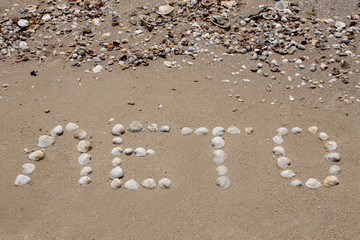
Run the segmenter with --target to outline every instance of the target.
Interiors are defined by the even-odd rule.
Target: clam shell
[[[122,184],[122,180],[120,179],[113,179],[111,183],[111,188],[115,189],[115,190],[120,188]]]
[[[277,163],[279,167],[284,169],[285,168],[289,167],[291,163],[290,159],[286,157],[279,157],[277,161]]]
[[[146,154],[150,156],[153,156],[155,153],[155,151],[151,149],[147,149],[149,150],[146,150]]]
[[[133,149],[131,148],[127,148],[124,150],[124,154],[127,155],[131,155],[133,153]]]
[[[194,135],[202,136],[206,135],[210,132],[209,131],[208,129],[204,127],[199,127],[201,128],[196,129],[194,133],[196,134]]]
[[[277,135],[273,137],[273,142],[277,144],[282,144],[283,142],[283,140],[281,136],[279,135]]]
[[[27,176],[21,174],[17,176],[15,182],[14,181],[15,186],[19,186],[24,185],[30,182],[31,180],[31,178]]]
[[[154,189],[156,187],[156,183],[154,179],[150,178],[145,180],[141,183],[144,188],[149,189]]]
[[[170,188],[170,187],[172,183],[170,179],[166,178],[162,178],[159,182],[159,186],[164,189],[166,189]]]
[[[35,165],[30,163],[27,163],[22,165],[22,170],[23,174],[29,174],[33,173],[35,169]]]
[[[215,127],[212,131],[213,136],[220,136],[224,135],[225,131],[225,130],[224,128],[219,126],[220,127]]]
[[[120,136],[125,133],[125,129],[123,125],[119,124],[117,124],[112,128],[111,133],[115,136]]]
[[[227,189],[230,185],[230,179],[226,176],[222,176],[218,178],[216,182],[216,184],[219,188],[223,189]]]
[[[79,184],[83,186],[88,186],[86,185],[90,184],[91,180],[91,178],[87,176],[84,176],[79,179]]]
[[[335,176],[328,176],[324,181],[324,185],[328,187],[338,185],[339,183],[339,181],[337,177]]]
[[[87,136],[87,132],[85,130],[81,129],[77,129],[74,133],[74,138],[77,139],[81,140],[86,138]]]
[[[288,4],[289,5],[287,2],[283,1],[278,1],[275,5],[275,9],[278,11],[283,11],[288,8]]]
[[[280,136],[284,136],[288,134],[288,129],[283,127],[281,127],[277,129],[277,134]]]
[[[338,166],[334,165],[330,167],[329,172],[334,175],[338,174],[341,170],[342,169]]]
[[[317,189],[321,187],[321,183],[317,180],[313,178],[309,178],[305,184],[307,187],[313,189]]]
[[[138,147],[140,148],[136,148],[135,151],[136,156],[141,157],[142,157],[146,156],[146,152],[144,148]]]
[[[125,184],[125,188],[129,190],[138,190],[140,186],[139,183],[138,183],[133,179],[128,180]]]
[[[283,156],[285,155],[285,151],[283,147],[279,146],[277,146],[273,148],[273,153],[277,156]]]
[[[216,150],[215,152],[214,150],[213,157],[213,161],[217,164],[221,164],[225,162],[227,156],[225,152],[222,150]]]
[[[294,129],[293,127],[291,131],[293,132],[291,133],[298,134],[302,132],[302,129],[299,127],[294,127]]]
[[[112,165],[114,166],[118,166],[122,163],[122,159],[118,157],[115,157],[112,161]]]
[[[39,137],[38,142],[38,146],[42,148],[46,148],[51,146],[54,142],[54,138],[50,136],[46,135],[43,135]]]
[[[320,132],[319,135],[319,139],[323,141],[325,141],[329,140],[329,138],[328,134],[327,134],[324,132]]]
[[[77,124],[73,123],[68,123],[66,127],[66,131],[74,131],[78,129],[79,127]]]
[[[339,153],[333,152],[328,154],[327,153],[326,158],[327,160],[333,162],[339,162],[341,158]]]
[[[317,133],[318,129],[318,127],[314,126],[310,127],[309,126],[308,130],[310,133],[315,134]]]
[[[122,151],[122,148],[120,147],[116,147],[112,149],[111,154],[115,156],[120,155]]]
[[[45,14],[41,19],[46,22],[50,20],[51,20],[51,15],[49,14]]]
[[[337,148],[337,143],[333,141],[330,141],[325,144],[325,149],[326,147],[327,151],[332,152],[330,151],[335,151]]]
[[[85,166],[85,168],[84,166],[80,172],[80,175],[83,176],[87,176],[87,175],[92,173],[92,171],[93,171],[91,167],[87,166]]]
[[[241,133],[240,129],[239,129],[235,126],[231,126],[227,129],[227,133],[231,135],[239,135]]]
[[[223,148],[225,145],[225,141],[220,137],[214,137],[211,141],[212,146],[215,146],[213,147],[220,149],[218,148]]]
[[[19,25],[17,26],[24,27],[28,27],[29,25],[29,21],[24,19],[20,19],[17,24]]]
[[[83,141],[85,140],[81,141],[80,141],[77,146],[77,150],[81,153],[85,153],[91,150],[92,148],[92,144],[88,141]]]
[[[165,5],[160,6],[157,13],[160,15],[167,15],[171,13],[174,9],[175,8],[167,4]]]
[[[160,128],[160,132],[170,132],[170,127],[166,125],[164,126],[163,126]]]
[[[114,168],[110,171],[109,176],[110,179],[122,178],[124,174],[123,169],[120,167],[118,166]]]
[[[82,154],[78,157],[78,163],[81,165],[86,165],[90,163],[91,161],[91,155],[86,153]]]
[[[302,185],[302,183],[299,179],[295,179],[291,181],[291,186],[296,187],[301,187]]]
[[[51,130],[51,136],[57,137],[55,136],[61,136],[64,132],[63,127],[60,125],[59,125],[55,127]]]
[[[133,133],[142,132],[144,131],[144,127],[143,126],[140,122],[136,121],[134,121],[130,124],[129,129],[129,131]]]
[[[59,10],[63,10],[67,8],[67,5],[63,3],[59,3],[58,5],[57,3],[57,7]]]
[[[42,151],[38,150],[39,151],[36,151],[32,153],[29,155],[29,159],[33,161],[38,161],[44,158],[45,156],[45,155]]]
[[[219,176],[220,175],[225,175],[229,172],[228,171],[227,167],[223,166],[220,166],[216,168],[216,170]]]
[[[115,144],[119,145],[123,142],[122,138],[118,137],[114,137],[116,138],[113,138],[112,143]]]
[[[245,131],[244,129],[245,133],[246,133],[250,135],[251,134],[255,131],[254,130],[252,127],[247,127],[246,129],[245,127]]]
[[[192,134],[193,130],[191,128],[187,127],[183,127],[181,130],[181,134],[185,136]]]
[[[282,177],[285,178],[289,179],[294,177],[296,174],[291,170],[285,170],[281,172]]]
[[[154,124],[150,124],[148,127],[148,130],[152,132],[157,132],[158,131],[158,127],[157,124],[153,123]]]

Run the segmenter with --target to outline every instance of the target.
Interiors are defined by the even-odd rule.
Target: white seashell
[[[134,133],[138,132],[142,132],[144,131],[144,127],[143,126],[140,122],[136,121],[134,121],[130,124],[129,129],[129,131]]]
[[[168,4],[160,6],[157,13],[160,15],[167,15],[171,13],[174,9],[174,7],[173,7]]]
[[[291,132],[292,130],[292,133],[297,134],[302,132],[302,129],[299,127],[296,127],[292,128]]]
[[[225,162],[227,154],[226,156],[226,153],[222,150],[217,150],[215,151],[214,151],[213,155],[213,159],[216,164],[221,164]]]
[[[87,132],[85,130],[81,129],[77,129],[74,133],[74,138],[77,139],[81,140],[86,138],[87,136]]]
[[[164,189],[166,189],[170,188],[170,187],[172,183],[170,179],[166,178],[162,178],[159,182],[159,186]]]
[[[281,172],[282,177],[289,179],[294,177],[296,174],[291,170],[285,170]]]
[[[230,185],[230,180],[229,178],[225,176],[222,176],[218,178],[216,182],[216,184],[219,188],[223,189],[227,189]]]
[[[38,146],[42,148],[46,148],[51,146],[54,142],[54,138],[50,136],[46,135],[43,135],[39,137],[38,142]]]
[[[121,178],[123,177],[124,173],[122,168],[118,166],[114,168],[110,171],[109,176],[110,179]]]
[[[99,26],[101,21],[100,20],[99,18],[95,18],[91,20],[92,24],[96,26]]]
[[[299,179],[295,179],[291,181],[291,186],[296,187],[301,187],[302,185],[302,183]]]
[[[223,166],[220,166],[216,168],[216,170],[219,176],[220,175],[224,175],[228,173],[228,171],[227,167]]]
[[[127,155],[131,155],[133,153],[133,149],[131,148],[127,148],[124,150],[124,154]]]
[[[15,182],[14,181],[15,186],[19,186],[24,185],[30,182],[31,180],[31,178],[27,176],[21,174],[17,176]]]
[[[278,1],[275,5],[275,9],[278,11],[283,11],[288,8],[288,3],[284,1]]]
[[[284,136],[288,134],[288,129],[283,127],[281,127],[277,129],[277,134],[280,136]]]
[[[139,183],[138,183],[133,179],[128,180],[125,184],[125,188],[129,190],[138,190],[140,186]]]
[[[158,131],[158,127],[157,124],[153,123],[154,124],[150,124],[148,127],[149,131],[153,132],[157,132]]]
[[[45,14],[41,19],[46,22],[50,20],[51,20],[51,18],[50,14]]]
[[[90,163],[91,159],[91,155],[86,153],[81,155],[80,155],[78,159],[78,163],[81,165],[85,165]]]
[[[247,127],[246,129],[245,127],[245,133],[249,134],[249,135],[253,133],[254,131],[255,130],[251,127]]]
[[[38,150],[39,151],[36,151],[32,153],[29,155],[29,159],[33,161],[38,161],[44,158],[45,156],[45,155],[42,151]]]
[[[326,147],[327,151],[331,151],[329,152],[336,150],[337,148],[337,143],[333,141],[330,141],[325,144],[325,149]]]
[[[122,151],[122,148],[120,147],[116,147],[112,149],[111,154],[115,156],[120,155]]]
[[[111,131],[114,136],[119,136],[125,133],[125,129],[123,125],[119,124],[115,125],[112,129],[112,131]]]
[[[111,188],[115,189],[115,190],[120,188],[122,184],[122,180],[120,179],[113,179],[111,183]]]
[[[214,146],[216,148],[223,148],[225,145],[225,141],[220,137],[214,137],[211,141],[212,146]]]
[[[18,26],[23,27],[28,27],[29,25],[29,21],[24,19],[20,19],[18,22]]]
[[[113,138],[112,143],[115,144],[119,145],[123,142],[122,138],[118,137],[114,137],[116,138]]]
[[[66,131],[74,131],[78,129],[80,127],[74,123],[68,123],[66,127]]]
[[[290,166],[291,162],[289,158],[285,157],[279,157],[277,161],[278,166],[281,168],[286,168]]]
[[[87,166],[86,166],[84,167],[83,167],[80,173],[81,176],[87,176],[87,175],[92,173],[92,171],[93,171],[91,167]]]
[[[135,151],[136,156],[140,157],[144,157],[146,154],[146,152],[144,148],[138,147],[140,148],[136,148]]]
[[[118,166],[122,163],[122,159],[118,157],[114,158],[112,161],[112,165],[114,166]]]
[[[321,187],[321,183],[317,180],[313,178],[309,178],[305,184],[307,187],[313,189],[317,189]]]
[[[59,10],[63,10],[67,8],[67,5],[63,3],[59,3],[57,6],[57,7]]]
[[[327,141],[329,138],[329,136],[324,132],[320,132],[319,135],[319,139],[323,141]]]
[[[227,133],[233,135],[239,135],[241,132],[238,128],[234,126],[230,126],[227,130]]]
[[[153,156],[155,153],[155,151],[151,149],[147,149],[149,150],[146,150],[146,154],[150,156]]]
[[[181,134],[185,136],[188,135],[192,134],[193,130],[191,128],[187,127],[183,127],[181,130]]]
[[[283,147],[279,146],[277,146],[273,148],[273,153],[277,156],[283,156],[285,155],[285,151]]]
[[[273,137],[273,142],[277,144],[282,144],[283,142],[283,140],[281,136],[277,135]]]
[[[142,186],[147,189],[152,189],[156,187],[156,183],[154,179],[150,178],[148,179],[147,179],[142,182]]]
[[[201,136],[206,135],[210,132],[209,131],[208,129],[204,127],[199,127],[201,128],[196,129],[194,133],[195,133],[195,135]]]
[[[324,181],[324,185],[328,187],[338,185],[339,183],[339,181],[337,177],[335,176],[328,176]]]
[[[311,126],[313,127],[309,127],[308,130],[310,133],[315,134],[317,133],[318,129],[316,126]]]
[[[330,167],[329,172],[334,175],[338,174],[341,170],[342,169],[338,166],[334,165]]]
[[[339,162],[341,158],[340,156],[341,155],[335,152],[333,152],[328,154],[327,153],[326,158],[327,160],[333,162]]]
[[[213,136],[220,136],[224,135],[225,131],[225,130],[224,128],[219,126],[220,127],[215,127],[212,131]]]
[[[92,69],[94,73],[98,73],[102,72],[103,68],[101,65],[97,65]]]
[[[77,146],[77,150],[81,153],[85,153],[91,150],[92,148],[92,144],[88,141],[80,141]]]
[[[160,132],[170,132],[170,127],[166,125],[164,126],[163,126],[160,128]]]
[[[91,180],[91,178],[87,176],[84,176],[79,179],[79,184],[83,186],[88,186],[86,185],[90,184]]]
[[[34,165],[30,163],[25,163],[27,164],[23,164],[22,167],[22,172],[25,174],[29,174],[33,173],[35,169],[35,165]]]
[[[51,130],[51,136],[57,137],[55,136],[61,136],[64,132],[63,127],[60,125],[59,125],[55,127]]]

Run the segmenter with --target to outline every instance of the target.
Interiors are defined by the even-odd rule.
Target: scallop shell
[[[218,150],[214,151],[213,155],[213,159],[216,164],[221,164],[225,162],[227,156],[225,152],[222,150]]]
[[[339,183],[339,181],[337,177],[335,176],[328,176],[324,181],[324,185],[328,187],[338,185]]]
[[[160,128],[160,132],[170,132],[170,127],[166,125],[164,126],[163,126]]]
[[[113,179],[111,183],[111,188],[115,189],[115,190],[120,188],[122,184],[122,180],[120,179]]]
[[[181,130],[181,134],[185,136],[192,134],[193,130],[191,128],[187,127],[183,127]]]
[[[136,156],[141,157],[142,157],[146,156],[146,152],[144,148],[138,147],[140,148],[136,148],[135,151]]]
[[[85,166],[85,168],[84,166],[80,172],[80,175],[83,176],[87,176],[87,175],[92,173],[92,171],[93,171],[91,167],[87,166]]]
[[[51,130],[51,136],[57,137],[55,136],[61,136],[64,132],[63,127],[60,125],[59,125],[55,127]]]
[[[327,134],[324,132],[320,132],[319,135],[319,139],[323,141],[327,141],[329,138],[328,134]]]
[[[81,140],[86,138],[87,136],[87,132],[85,130],[81,129],[77,129],[74,133],[74,138],[77,139]]]
[[[31,178],[27,176],[21,174],[17,176],[15,182],[14,181],[15,186],[19,186],[24,185],[30,182],[31,180]]]
[[[218,148],[223,148],[225,145],[225,141],[220,137],[214,137],[211,141],[212,146],[215,146],[213,147],[220,149]]]
[[[246,129],[245,127],[245,131],[244,129],[245,133],[246,133],[250,135],[251,134],[255,131],[254,130],[252,127],[247,127]]]
[[[118,157],[114,158],[112,161],[112,165],[114,166],[118,166],[122,163],[122,159]]]
[[[159,182],[159,186],[164,189],[166,189],[170,188],[170,187],[172,183],[170,179],[166,178],[162,178]]]
[[[154,124],[150,124],[148,127],[148,130],[152,132],[157,132],[158,131],[158,127],[157,124],[153,123]]]
[[[301,187],[302,185],[302,183],[299,179],[295,179],[291,181],[291,186],[296,187]]]
[[[325,149],[326,147],[327,151],[332,152],[330,151],[335,151],[337,148],[337,143],[334,141],[330,141],[325,144]]]
[[[208,129],[204,127],[199,127],[201,128],[196,129],[194,133],[196,134],[194,135],[202,136],[206,135],[210,132],[209,131]]]
[[[109,176],[110,179],[122,178],[124,174],[123,169],[120,167],[118,166],[114,168],[110,171]]]
[[[277,134],[280,136],[284,136],[288,134],[288,129],[283,127],[281,127],[277,129]]]
[[[139,183],[138,183],[133,179],[128,180],[125,184],[125,188],[129,190],[138,190],[140,186]]]
[[[84,176],[79,179],[79,184],[83,186],[86,186],[91,183],[91,178],[87,176]]]
[[[120,136],[125,133],[125,129],[123,125],[119,124],[116,124],[112,129],[111,131],[114,136]]]
[[[307,187],[313,189],[317,189],[321,187],[321,183],[317,180],[313,178],[309,178],[305,184]]]
[[[229,172],[228,171],[227,167],[223,166],[220,166],[216,168],[216,170],[219,176],[220,175],[225,175]]]
[[[119,145],[123,142],[122,138],[118,137],[114,137],[116,138],[113,138],[112,143],[115,144]]]
[[[92,148],[92,144],[88,141],[83,141],[85,140],[81,141],[80,141],[77,146],[77,150],[81,153],[85,153],[91,150]]]
[[[334,175],[338,174],[341,170],[342,169],[338,166],[334,165],[330,167],[329,172]]]
[[[78,129],[79,127],[77,124],[73,123],[68,123],[66,127],[66,131],[74,131]]]
[[[133,149],[131,148],[127,148],[124,150],[124,154],[127,155],[131,155],[133,153]]]
[[[144,127],[143,126],[140,122],[136,121],[134,121],[130,124],[129,129],[129,131],[133,133],[142,132],[144,131]]]
[[[279,135],[277,135],[273,137],[273,142],[277,144],[282,144],[283,142],[283,140],[281,136]]]
[[[54,142],[54,138],[50,136],[46,135],[43,135],[39,137],[38,142],[38,146],[42,148],[46,148],[51,146]]]
[[[29,159],[33,161],[38,161],[44,158],[45,156],[45,155],[42,151],[38,150],[39,151],[36,151],[32,153],[29,155]]]
[[[309,126],[308,130],[310,133],[315,134],[317,133],[318,129],[318,127],[314,126],[310,127]]]
[[[81,165],[86,165],[90,163],[91,161],[91,155],[86,153],[82,154],[78,157],[78,163]]]
[[[273,153],[277,156],[283,156],[285,155],[285,151],[283,147],[279,146],[277,146],[273,148]]]
[[[116,147],[112,149],[111,154],[115,156],[120,155],[122,151],[122,148],[120,147]]]
[[[215,127],[212,131],[213,136],[220,136],[224,135],[225,131],[225,130],[224,128],[219,126],[220,127]]]
[[[291,131],[293,132],[291,133],[298,134],[302,132],[302,129],[299,127],[294,127],[294,129],[293,127]]]
[[[284,169],[285,168],[289,167],[291,163],[290,159],[286,157],[279,157],[277,161],[277,163],[279,167]]]
[[[227,129],[227,133],[231,135],[239,135],[241,133],[240,129],[239,129],[235,126],[231,126]]]
[[[154,179],[150,178],[145,180],[141,183],[144,188],[149,189],[154,189],[156,187],[156,183]]]
[[[291,170],[285,170],[281,172],[282,177],[289,179],[294,177],[296,174]]]
[[[230,185],[230,180],[229,178],[225,176],[222,176],[218,178],[216,182],[216,184],[219,188],[223,189],[227,189]]]
[[[169,15],[174,9],[175,8],[171,6],[167,4],[165,5],[160,6],[157,13],[160,15]]]
[[[328,154],[327,153],[326,158],[327,160],[333,162],[339,162],[341,158],[339,153],[333,152]]]
[[[155,151],[151,149],[147,149],[149,150],[146,150],[146,154],[149,156],[153,156],[155,153]]]
[[[25,174],[29,174],[33,173],[35,169],[35,165],[30,163],[25,163],[27,164],[23,164],[22,167],[22,172]]]

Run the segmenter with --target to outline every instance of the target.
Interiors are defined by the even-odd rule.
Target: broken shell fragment
[[[223,189],[227,189],[230,185],[230,180],[229,178],[225,176],[222,176],[218,178],[216,182],[216,184],[219,188]]]
[[[213,16],[211,19],[211,21],[214,25],[224,29],[226,29],[230,28],[230,22],[229,18],[218,16]]]
[[[44,158],[45,156],[45,155],[42,151],[38,150],[39,151],[36,151],[32,153],[29,155],[29,159],[33,161],[38,161]]]
[[[149,131],[153,132],[157,132],[158,131],[158,127],[157,124],[153,123],[154,124],[151,124],[147,127]]]
[[[130,124],[129,129],[129,131],[133,133],[142,132],[144,131],[144,127],[143,126],[140,122],[136,121],[134,121]]]
[[[46,148],[51,146],[54,142],[54,138],[50,136],[46,135],[43,135],[39,137],[38,142],[38,146],[42,148]]]
[[[170,179],[166,178],[162,178],[159,182],[159,186],[164,189],[166,189],[170,188],[170,187],[172,183]]]
[[[247,127],[247,129],[246,127],[244,131],[248,134],[250,135],[251,134],[255,131],[254,130],[252,127]]]

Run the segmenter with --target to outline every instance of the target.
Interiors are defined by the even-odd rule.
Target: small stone
[[[303,130],[299,127],[296,127],[292,128],[292,133],[297,134],[301,133],[302,131]]]
[[[338,174],[341,170],[342,169],[338,166],[334,165],[330,167],[329,172],[334,175]]]
[[[213,157],[213,161],[217,164],[221,164],[225,162],[227,156],[225,152],[222,150],[216,150],[215,152],[214,150]]]
[[[299,179],[295,179],[291,181],[291,186],[296,187],[301,187],[302,185],[302,183]]]
[[[255,131],[254,130],[252,127],[247,127],[246,129],[245,127],[245,132],[250,135],[251,134]]]
[[[223,148],[225,145],[225,141],[220,137],[214,137],[211,141],[212,146],[216,148]]]
[[[212,131],[213,136],[220,136],[224,135],[225,131],[226,130],[222,127],[215,127]]]
[[[146,156],[146,152],[144,148],[139,147],[135,149],[135,152],[136,156],[141,157],[142,157]]]
[[[133,153],[133,149],[131,148],[127,148],[124,150],[124,154],[129,156],[130,155]]]
[[[216,182],[216,184],[219,188],[223,189],[227,189],[230,185],[230,180],[229,178],[225,176],[222,176],[218,178]]]
[[[51,146],[54,142],[54,138],[50,136],[46,135],[43,135],[39,137],[38,142],[38,146],[42,148],[46,148]]]
[[[339,162],[341,158],[339,153],[333,152],[328,154],[327,153],[326,158],[327,160],[333,162]]]
[[[74,123],[68,123],[66,127],[66,131],[74,131],[78,129],[80,127]]]
[[[110,179],[122,178],[124,174],[123,169],[120,167],[118,166],[114,168],[110,171],[109,176]]]
[[[122,142],[123,144],[123,142],[122,138],[118,137],[114,137],[116,138],[113,138],[112,143],[118,145],[120,145]]]
[[[133,133],[142,132],[144,131],[144,127],[143,126],[140,122],[136,121],[134,121],[130,124],[129,129],[129,131]]]
[[[122,151],[122,148],[120,147],[116,147],[112,149],[111,154],[115,156],[120,155]]]
[[[122,163],[122,159],[118,157],[115,157],[112,161],[112,165],[114,166],[118,166]]]
[[[328,176],[324,181],[324,185],[328,187],[334,186],[339,184],[339,181],[337,177],[335,176]]]
[[[77,146],[77,150],[81,153],[85,153],[91,150],[92,148],[92,144],[88,141],[83,141],[85,140],[81,141],[80,141]]]
[[[125,188],[129,190],[138,190],[140,186],[139,183],[138,183],[133,179],[128,180],[125,184]]]
[[[155,153],[155,151],[151,149],[147,149],[149,150],[146,150],[146,154],[149,156],[153,156]]]
[[[308,131],[313,134],[316,134],[318,130],[319,129],[315,126],[311,126],[313,127],[308,128]]]
[[[92,171],[93,171],[91,167],[87,166],[83,167],[80,173],[81,176],[86,176],[92,173]]]
[[[201,128],[196,129],[194,133],[196,134],[194,135],[202,136],[206,135],[210,132],[209,131],[208,129],[204,127],[199,127]]]
[[[333,151],[335,151],[337,148],[337,143],[334,141],[330,141],[326,143],[325,146],[326,150],[330,152]]]
[[[170,179],[166,178],[162,178],[159,182],[159,186],[164,189],[166,189],[170,188],[170,187],[172,183]]]
[[[23,164],[22,167],[22,172],[25,174],[29,174],[33,173],[35,169],[35,165],[30,163],[25,163],[27,164]]]
[[[114,136],[120,136],[125,133],[125,129],[123,125],[119,124],[116,124],[112,129],[112,131],[111,131]]]
[[[86,185],[90,184],[91,180],[91,178],[87,176],[84,176],[79,179],[79,184],[83,186],[88,186]]]
[[[166,125],[164,126],[163,126],[160,128],[160,132],[170,132],[170,127]]]
[[[150,178],[148,179],[147,179],[142,182],[142,186],[147,189],[154,189],[156,187],[156,183],[154,179]]]
[[[192,134],[193,130],[191,128],[187,127],[183,127],[181,130],[181,134],[185,136]]]
[[[216,168],[216,170],[219,176],[220,175],[226,175],[228,173],[228,169],[224,166],[220,166]]]
[[[279,167],[284,169],[285,168],[289,167],[291,163],[290,159],[286,157],[279,157],[277,161],[277,163]]]
[[[239,128],[238,130],[238,128],[234,126],[230,126],[227,130],[227,133],[231,135],[239,135],[241,132]]]
[[[277,134],[280,136],[284,136],[288,134],[288,129],[283,127],[281,127],[277,129]]]
[[[329,137],[326,133],[322,132],[320,132],[319,135],[319,139],[323,141],[327,141],[329,138]]]
[[[277,146],[273,148],[273,153],[277,156],[283,156],[285,155],[285,151],[283,147],[279,146]]]
[[[61,136],[64,132],[63,127],[60,125],[59,125],[55,127],[51,130],[51,136],[57,137],[55,136]]]
[[[78,130],[75,130],[74,134],[74,138],[77,139],[81,140],[86,138],[87,136],[87,132],[85,130],[81,129],[76,129]]]
[[[282,177],[289,179],[294,177],[296,174],[291,170],[285,170],[281,172]]]
[[[91,161],[91,155],[86,153],[82,154],[78,157],[78,163],[81,165],[86,165],[90,163]]]
[[[42,151],[38,150],[39,151],[36,151],[32,153],[29,155],[29,159],[33,161],[38,161],[44,158],[45,156],[45,155]]]
[[[122,184],[122,180],[120,179],[115,178],[117,179],[113,179],[111,183],[111,188],[115,189],[115,190],[120,188]]]
[[[21,174],[17,176],[15,182],[14,181],[15,186],[21,186],[26,184],[30,182],[31,180],[31,178],[27,176]]]
[[[153,123],[154,124],[150,124],[148,127],[149,131],[153,132],[157,132],[158,131],[158,127],[157,124]]]
[[[308,188],[313,189],[317,189],[321,187],[321,183],[317,180],[313,178],[309,178],[305,184]]]
[[[277,144],[282,144],[283,142],[283,140],[281,136],[277,135],[273,137],[273,142]]]

